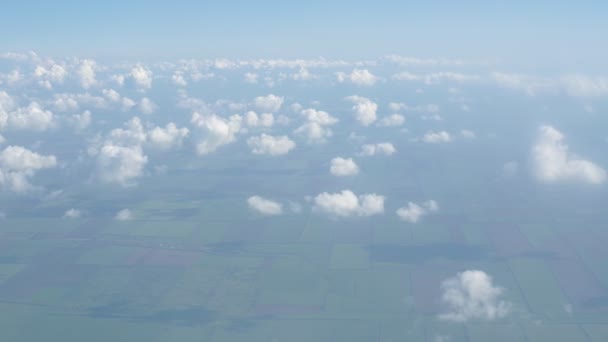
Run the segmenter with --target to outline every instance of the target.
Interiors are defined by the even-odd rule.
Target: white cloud
[[[244,82],[246,83],[253,84],[257,84],[259,75],[255,73],[248,72],[244,74]]]
[[[378,126],[383,127],[389,127],[402,126],[405,122],[405,117],[399,114],[393,114],[389,116],[382,119],[378,122]]]
[[[362,156],[373,156],[377,154],[381,154],[389,156],[393,154],[398,150],[394,147],[392,143],[385,142],[383,143],[371,144],[367,144],[363,145],[360,154]]]
[[[263,198],[259,196],[252,196],[247,199],[247,202],[250,208],[264,215],[280,215],[282,212],[282,206],[280,203]]]
[[[352,158],[344,159],[346,158],[336,157],[331,160],[330,173],[335,176],[348,176],[355,175],[359,172],[359,168]]]
[[[474,319],[484,320],[489,321],[505,317],[509,312],[511,307],[510,303],[501,299],[504,293],[504,289],[493,284],[492,277],[480,270],[468,270],[457,274],[455,277],[444,280],[441,285],[442,292],[442,301],[447,305],[448,309],[446,313],[439,315],[440,319],[458,322],[464,322]]]
[[[368,126],[372,123],[377,119],[376,113],[378,105],[369,99],[364,97],[358,96],[349,96],[345,98],[345,99],[355,104],[352,109],[355,113],[355,118],[360,124],[364,126]]]
[[[115,214],[115,220],[122,221],[128,221],[133,219],[135,217],[129,209],[122,209]]]
[[[96,78],[96,72],[97,66],[94,60],[86,59],[81,62],[79,67],[77,73],[80,79],[80,84],[84,89],[88,89],[97,83]]]
[[[374,194],[365,194],[357,196],[351,190],[344,190],[338,193],[329,193],[325,192],[318,195],[313,199],[314,203],[314,210],[327,213],[333,215],[345,217],[354,216],[369,216],[384,213],[384,201],[386,197]]]
[[[274,113],[279,111],[285,99],[282,97],[271,94],[268,95],[256,97],[254,100],[254,106],[258,109],[263,112],[267,112]]]
[[[287,154],[291,150],[295,148],[296,144],[286,136],[273,136],[265,134],[261,134],[260,136],[256,136],[250,137],[247,141],[248,146],[251,148],[252,153],[257,154],[264,154],[274,156]]]
[[[183,140],[189,135],[189,129],[185,127],[179,128],[173,122],[169,122],[164,128],[158,126],[152,129],[148,133],[148,141],[154,146],[160,149],[165,150],[169,149],[176,146],[178,147],[182,145]]]
[[[172,82],[177,85],[180,86],[184,87],[187,86],[187,82],[185,78],[184,77],[183,72],[179,71],[176,71],[172,76]]]
[[[355,69],[349,74],[347,74],[340,72],[336,74],[339,82],[343,82],[347,80],[351,82],[356,85],[363,86],[371,86],[375,84],[379,79],[379,78],[372,74],[369,70],[365,69]]]
[[[133,179],[140,177],[143,173],[143,170],[148,161],[147,157],[143,152],[141,146],[120,146],[108,144],[102,147],[99,153],[97,161],[101,180],[108,183],[116,183],[126,186],[133,185]]]
[[[201,155],[203,155],[211,153],[221,146],[234,142],[236,139],[236,134],[240,131],[242,118],[238,115],[233,115],[226,119],[214,114],[207,115],[203,115],[197,112],[193,112],[191,122],[198,127],[202,129],[203,133],[203,138],[197,143],[197,152]]]
[[[263,113],[259,115],[253,111],[249,111],[245,113],[244,118],[246,125],[250,127],[272,127],[274,124],[274,115],[271,113]]]
[[[301,114],[306,118],[307,122],[302,125],[295,130],[294,133],[306,137],[309,143],[322,143],[326,142],[328,138],[332,136],[333,132],[328,126],[334,125],[339,120],[326,112],[313,109],[306,109],[301,111]]]
[[[139,110],[144,114],[151,114],[155,112],[158,107],[155,103],[145,96],[144,98],[142,98],[139,104]]]
[[[7,146],[0,154],[0,185],[6,186],[11,190],[18,193],[25,193],[33,188],[28,179],[34,175],[37,170],[52,168],[58,164],[55,156],[44,156],[20,146]]]
[[[130,70],[130,75],[135,82],[136,86],[141,90],[150,89],[152,85],[152,80],[153,72],[148,69],[138,64]]]
[[[62,84],[67,73],[65,68],[58,64],[54,64],[48,68],[41,65],[37,66],[34,71],[34,76],[39,79],[39,84],[44,87],[48,89],[52,89],[52,83]]]
[[[8,114],[8,124],[12,127],[18,129],[38,131],[44,131],[54,126],[54,117],[52,112],[48,110],[44,110],[37,102],[31,102],[28,107],[20,107],[15,111]]]
[[[579,74],[568,75],[563,76],[560,81],[567,94],[576,97],[599,97],[608,95],[608,78],[598,77],[591,77]]]
[[[90,126],[92,120],[92,116],[90,111],[86,110],[81,114],[75,114],[71,116],[68,120],[69,124],[74,127],[76,131],[81,131],[85,129]]]
[[[592,184],[599,184],[606,181],[607,175],[605,170],[590,161],[581,158],[571,153],[568,146],[563,142],[564,138],[563,134],[559,131],[551,126],[546,125],[540,127],[538,135],[537,141],[532,150],[532,156],[535,176],[541,181],[546,182],[569,181],[579,181]]]
[[[73,208],[66,210],[66,211],[63,216],[65,218],[75,219],[76,218],[80,218],[82,213],[80,212],[82,211]]]
[[[439,210],[439,207],[436,201],[430,200],[425,202],[420,205],[413,202],[408,202],[407,207],[402,207],[397,209],[396,213],[400,219],[410,223],[416,223],[424,216],[432,212],[435,212]]]
[[[449,133],[445,131],[441,131],[437,132],[429,131],[423,136],[422,141],[428,143],[447,143],[452,141],[452,137]]]
[[[392,76],[392,79],[402,81],[420,81],[428,85],[439,84],[445,81],[462,83],[467,82],[480,80],[480,77],[476,75],[469,75],[460,73],[452,72],[435,72],[427,74],[415,74],[408,72],[400,72]]]

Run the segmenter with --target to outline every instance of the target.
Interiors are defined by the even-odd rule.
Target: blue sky
[[[23,51],[34,49],[41,53],[58,56],[73,55],[81,56],[155,58],[178,57],[335,57],[370,58],[393,53],[407,56],[498,59],[526,65],[535,65],[540,61],[564,68],[598,68],[608,55],[602,40],[608,30],[604,15],[607,5],[599,1],[558,2],[554,1],[510,1],[508,5],[477,1],[454,2],[440,1],[417,2],[405,1],[356,2],[335,1],[330,4],[320,1],[293,2],[271,1],[223,1],[219,2],[175,1],[162,3],[143,1],[105,1],[96,3],[75,1],[22,1],[4,5],[0,15],[1,44],[4,50]]]

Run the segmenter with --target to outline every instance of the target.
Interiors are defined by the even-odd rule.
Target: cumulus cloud
[[[420,205],[413,202],[408,202],[407,207],[402,207],[397,209],[396,213],[399,218],[407,222],[412,223],[416,223],[424,216],[428,215],[429,213],[438,211],[439,207],[436,201],[430,200],[425,202]]]
[[[282,212],[282,205],[279,203],[271,200],[265,199],[259,196],[252,196],[247,199],[248,206],[254,210],[261,214],[266,215],[280,215]]]
[[[355,175],[359,172],[359,168],[352,158],[346,158],[336,157],[331,160],[330,167],[330,173],[335,176],[348,176]]]
[[[122,209],[115,214],[115,220],[122,221],[128,221],[133,219],[135,217],[129,209]]]
[[[155,112],[157,108],[157,105],[147,97],[143,97],[145,98],[142,98],[139,104],[139,110],[144,114],[151,114]]]
[[[80,114],[74,114],[69,118],[68,119],[69,124],[74,127],[74,129],[78,132],[83,130],[89,127],[92,121],[92,116],[90,111],[87,110]]]
[[[398,150],[394,147],[392,143],[385,142],[383,143],[371,144],[367,144],[363,145],[359,154],[362,156],[373,156],[377,154],[381,154],[384,155],[389,156],[393,154]]]
[[[203,136],[197,144],[197,152],[201,155],[212,153],[220,147],[233,142],[236,140],[236,135],[241,129],[241,124],[242,118],[238,115],[233,115],[226,119],[214,114],[204,115],[197,112],[193,112],[191,122],[203,131]]]
[[[452,141],[452,137],[449,133],[445,131],[441,131],[437,132],[429,131],[423,136],[422,141],[426,143],[447,143]]]
[[[63,216],[64,218],[68,218],[73,219],[80,218],[82,213],[80,212],[82,211],[73,208],[66,210],[66,211]]]
[[[66,68],[61,65],[57,64],[53,64],[48,68],[39,64],[34,71],[34,75],[38,80],[38,84],[45,88],[50,89],[53,87],[53,83],[57,83],[59,84],[63,83],[64,79],[67,74]]]
[[[52,112],[44,109],[36,102],[32,102],[26,107],[21,107],[14,111],[8,114],[8,125],[16,129],[39,131],[44,131],[54,126],[54,116]]]
[[[268,95],[256,97],[254,100],[254,106],[258,109],[263,112],[267,112],[274,113],[279,111],[285,99],[282,97],[271,94]]]
[[[56,157],[52,155],[46,156],[38,154],[23,147],[11,145],[5,148],[0,154],[0,185],[4,186],[13,191],[19,193],[24,193],[29,191],[34,188],[29,182],[29,178],[33,176],[38,170],[52,168],[57,165]]]
[[[442,301],[447,307],[448,311],[440,315],[440,319],[457,322],[466,322],[473,319],[484,320],[489,321],[505,317],[509,312],[511,307],[510,303],[501,299],[504,293],[504,289],[498,286],[494,285],[492,277],[480,270],[468,270],[457,274],[455,277],[444,280],[441,285],[442,293]]]
[[[312,109],[306,109],[301,111],[301,114],[306,118],[306,122],[295,130],[294,133],[306,137],[309,143],[322,143],[326,142],[328,138],[332,136],[333,132],[328,126],[333,125],[338,122],[338,119],[323,111]]]
[[[184,87],[187,86],[187,82],[184,76],[182,71],[177,71],[172,75],[171,79],[174,84]]]
[[[141,90],[150,89],[152,85],[152,79],[153,75],[152,71],[138,64],[130,70],[130,75],[135,83],[136,87]]]
[[[295,142],[290,139],[286,136],[273,136],[265,134],[260,134],[262,135],[250,137],[247,141],[248,146],[251,148],[252,153],[257,154],[264,154],[274,156],[287,154],[290,151],[296,146]]]
[[[375,84],[379,79],[379,78],[372,74],[369,70],[365,69],[354,69],[350,74],[346,74],[342,72],[337,73],[337,78],[339,82],[349,81],[356,85],[363,86],[371,86]]]
[[[253,84],[257,84],[259,75],[255,73],[248,72],[244,74],[244,82],[246,83]]]
[[[148,140],[152,146],[165,150],[178,146],[177,147],[181,146],[183,141],[189,134],[189,129],[185,127],[178,128],[175,123],[171,122],[164,127],[156,127],[152,129],[148,132]]]
[[[273,126],[275,121],[273,113],[263,113],[259,115],[253,111],[249,111],[245,113],[244,118],[245,124],[250,127],[264,127],[268,128]]]
[[[81,86],[85,89],[89,89],[89,88],[97,83],[96,78],[96,72],[97,66],[95,61],[88,59],[84,59],[80,64],[77,71],[78,78],[79,76]]]
[[[356,120],[363,126],[368,126],[374,122],[377,118],[376,113],[378,105],[369,99],[364,97],[358,96],[349,96],[345,98],[345,99],[355,104],[352,108],[353,112],[354,110]]]
[[[593,184],[599,184],[605,182],[607,177],[607,173],[604,169],[590,161],[581,158],[569,151],[569,147],[564,142],[564,135],[552,126],[545,125],[540,127],[537,140],[532,150],[532,158],[535,177],[541,181],[546,182],[571,181],[578,181]]]
[[[439,84],[445,81],[462,83],[466,82],[477,81],[481,79],[478,75],[469,75],[460,73],[452,72],[436,72],[425,74],[415,74],[408,72],[400,72],[392,76],[392,79],[402,81],[420,81],[427,85]]]
[[[466,138],[467,139],[475,139],[476,137],[476,133],[470,130],[464,129],[460,131],[462,137]]]
[[[377,194],[364,194],[358,196],[349,190],[344,190],[338,193],[330,193],[324,192],[313,198],[314,205],[313,209],[317,211],[326,213],[332,215],[343,217],[358,216],[370,216],[384,213],[384,203],[385,197]]]
[[[399,114],[393,114],[391,115],[381,119],[378,123],[377,125],[381,127],[389,127],[402,126],[405,122],[405,117]]]

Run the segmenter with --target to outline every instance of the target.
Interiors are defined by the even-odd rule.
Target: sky
[[[608,51],[602,41],[608,29],[605,19],[606,3],[601,1],[512,1],[502,4],[484,1],[376,1],[372,2],[344,1],[315,1],[300,2],[266,1],[223,1],[219,2],[181,1],[162,2],[132,1],[81,2],[77,1],[21,1],[4,4],[0,17],[0,28],[3,33],[0,42],[4,49],[22,51],[36,47],[39,52],[55,56],[129,57],[143,59],[169,57],[332,57],[371,58],[388,54],[413,55],[424,57],[469,58],[507,61],[529,66],[540,60],[555,68],[598,68],[608,56]]]
[[[511,1],[508,5],[477,1],[445,2],[284,2],[106,1],[102,2],[19,1],[0,7],[0,286],[0,329],[20,341],[83,339],[79,335],[111,339],[126,330],[146,341],[200,340],[291,341],[294,334],[308,341],[510,341],[608,341],[607,203],[608,199],[608,85],[605,4],[599,2]],[[37,329],[21,329],[35,321]]]

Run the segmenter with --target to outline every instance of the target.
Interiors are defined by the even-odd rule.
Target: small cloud
[[[80,218],[82,214],[81,211],[73,208],[71,208],[66,211],[63,216],[65,218],[75,219],[76,218]]]
[[[447,306],[448,311],[439,316],[439,319],[457,322],[466,322],[470,320],[475,319],[490,321],[505,317],[509,312],[511,307],[510,303],[501,299],[504,293],[504,289],[493,284],[492,277],[480,270],[467,270],[443,281],[441,287],[443,292],[441,300]]]
[[[361,151],[358,155],[365,156],[373,156],[377,154],[381,154],[384,155],[389,156],[393,154],[398,150],[394,147],[392,143],[384,142],[385,143],[370,144],[366,144],[362,146]]]
[[[279,203],[271,200],[265,199],[259,196],[252,196],[247,199],[248,206],[254,210],[261,214],[266,215],[280,215],[282,212],[282,205]]]
[[[408,202],[407,207],[402,207],[396,210],[396,214],[400,219],[410,223],[416,223],[424,216],[428,215],[429,213],[438,211],[439,207],[436,201],[430,200],[425,202],[420,205],[413,202]]]
[[[344,217],[359,216],[370,216],[384,213],[384,203],[385,197],[377,194],[364,194],[358,196],[349,190],[344,190],[338,193],[329,193],[325,192],[318,195],[313,199],[314,203],[314,210],[332,215]]]
[[[346,158],[336,157],[331,160],[330,173],[335,176],[348,176],[355,175],[359,172],[359,168],[352,158],[344,159]]]
[[[533,146],[532,153],[533,169],[537,179],[543,182],[574,181],[578,181],[591,184],[597,184],[604,183],[607,178],[607,174],[605,170],[592,162],[581,158],[569,151],[569,147],[564,142],[564,135],[559,131],[551,126],[546,125],[540,127],[536,144]]]
[[[122,221],[128,221],[133,219],[134,217],[132,213],[129,209],[123,209],[119,211],[118,211],[115,216],[115,220]]]
[[[422,141],[426,143],[447,143],[452,141],[452,137],[449,133],[445,131],[441,131],[437,132],[429,131],[423,136]]]
[[[295,142],[290,139],[286,136],[274,136],[268,135],[263,133],[259,136],[250,137],[247,141],[248,146],[250,147],[253,154],[262,154],[274,156],[280,155],[284,155],[288,153],[296,146]]]

